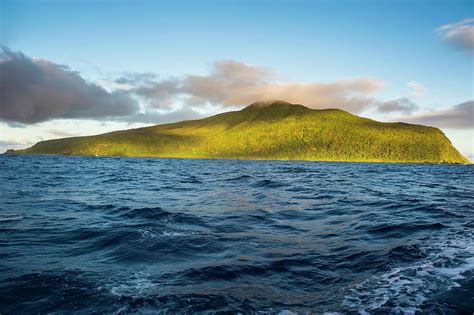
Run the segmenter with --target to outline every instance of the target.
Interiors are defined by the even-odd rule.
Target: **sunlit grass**
[[[276,102],[266,106],[252,105],[241,111],[224,113],[204,119],[115,132],[95,136],[68,138],[41,142],[28,149],[19,151],[19,153],[40,154],[171,157],[192,158],[264,159],[339,161],[423,162],[470,163],[452,145],[447,137],[437,128],[399,123],[383,123],[359,117],[337,109],[314,110],[298,105],[293,105],[282,102]]]

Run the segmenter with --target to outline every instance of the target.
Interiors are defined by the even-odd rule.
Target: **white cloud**
[[[474,18],[467,18],[458,22],[449,24],[443,25],[434,30],[440,37],[444,41],[452,45],[457,48],[464,50],[473,55],[474,55]]]
[[[415,81],[411,81],[406,84],[409,89],[410,87],[411,91],[410,96],[413,97],[420,97],[425,95],[426,91],[426,90],[425,86],[421,83]]]

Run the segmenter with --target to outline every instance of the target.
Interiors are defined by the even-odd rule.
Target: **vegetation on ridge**
[[[448,138],[438,128],[401,123],[384,123],[356,116],[338,109],[315,110],[303,106],[278,101],[255,103],[239,111],[223,113],[203,119],[114,132],[94,136],[67,138],[40,142],[28,149],[15,151],[20,154],[96,155],[103,156],[137,156],[160,157],[245,159],[273,159],[339,161],[420,162],[469,163],[452,145]]]

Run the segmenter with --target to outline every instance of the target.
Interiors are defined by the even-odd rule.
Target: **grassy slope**
[[[293,105],[283,102],[256,103],[240,111],[224,113],[203,119],[115,132],[94,136],[69,138],[39,142],[31,148],[18,151],[18,153],[33,154],[109,155],[200,158],[274,159],[350,161],[424,162],[469,163],[466,159],[454,148],[447,137],[437,128],[399,123],[383,123],[359,117],[337,109],[313,110],[300,105]]]

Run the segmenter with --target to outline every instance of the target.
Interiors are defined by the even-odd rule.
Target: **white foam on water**
[[[140,229],[139,231],[138,229],[138,234],[139,234],[141,239],[143,240],[148,239],[152,239],[157,237],[157,233],[150,229]]]
[[[177,230],[169,231],[158,231],[151,229],[141,229],[137,231],[141,239],[144,240],[159,238],[167,238],[186,237],[191,236],[196,234],[196,232],[192,231],[175,231]]]
[[[427,257],[411,265],[392,268],[389,272],[370,278],[354,287],[350,291],[344,298],[343,305],[353,311],[357,311],[361,314],[370,314],[375,311],[388,308],[392,314],[414,314],[420,310],[420,306],[435,292],[441,290],[449,290],[460,285],[457,281],[464,279],[463,274],[474,269],[474,233],[469,229],[434,239],[430,245],[422,249],[427,253]]]
[[[172,238],[175,237],[186,236],[190,236],[196,234],[193,232],[186,232],[168,231],[163,231],[162,234],[163,236]]]
[[[163,287],[158,283],[152,281],[149,274],[145,272],[138,272],[125,279],[117,281],[106,286],[111,294],[122,298],[123,297],[134,299],[147,298],[157,296],[159,296]],[[161,308],[154,305],[148,305],[146,302],[131,309],[131,305],[128,303],[123,304],[113,313],[116,314],[151,314],[155,315],[160,314],[170,314],[166,308]]]
[[[145,273],[136,273],[129,278],[119,283],[114,283],[113,286],[110,286],[110,292],[116,296],[139,297],[148,296],[156,293],[158,289],[157,284],[152,282],[149,278],[149,275]]]

